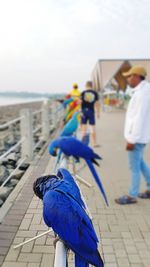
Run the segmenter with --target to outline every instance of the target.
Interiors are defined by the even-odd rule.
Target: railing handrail
[[[11,173],[7,178],[2,184],[0,187],[0,189],[5,186],[5,185],[10,179],[19,168],[25,161],[26,159],[25,157],[24,159],[20,161],[20,162],[17,166]]]
[[[3,154],[0,156],[0,161],[13,151],[25,141],[25,137],[21,138],[23,139],[19,139],[21,140],[19,141],[13,146],[9,149]]]
[[[40,126],[39,126],[32,131],[32,133],[35,133],[41,130],[42,128],[41,124]]]
[[[35,151],[35,150],[40,144],[41,143],[43,142],[42,138],[41,140],[39,140],[33,148],[33,151]]]
[[[31,113],[34,115],[35,115],[42,112],[43,109],[39,109],[41,110],[37,110]]]
[[[0,125],[0,129],[3,129],[11,125],[12,124],[13,124],[19,121],[24,117],[22,116],[20,117],[19,117],[15,119],[12,120]]]

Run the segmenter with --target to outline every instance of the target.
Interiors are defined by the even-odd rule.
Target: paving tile
[[[18,262],[22,262],[27,263],[31,262],[32,263],[37,263],[41,262],[42,257],[42,253],[20,253],[18,258]]]
[[[45,254],[47,255],[43,255],[41,263],[41,266],[39,267],[47,267],[47,262],[49,265],[49,267],[53,267],[54,265],[53,266],[54,259],[54,255],[52,256],[49,254]]]
[[[5,259],[6,261],[10,262],[14,262],[15,261],[16,263],[19,253],[20,253],[20,249],[13,249],[13,247],[10,247],[9,251]]]

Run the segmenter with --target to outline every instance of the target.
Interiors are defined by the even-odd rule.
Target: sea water
[[[37,98],[39,97],[34,98],[26,97],[14,97],[10,96],[8,97],[4,96],[0,96],[0,106],[4,106],[9,105],[18,104],[30,102],[35,102],[42,101],[46,98],[41,97]]]

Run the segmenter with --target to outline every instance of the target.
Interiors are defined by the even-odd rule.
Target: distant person
[[[134,92],[129,102],[128,108],[127,108],[125,124],[124,135],[127,143],[126,145],[126,149],[128,152],[129,161],[129,165],[131,173],[131,185],[128,194],[117,199],[115,199],[116,203],[121,204],[128,204],[137,203],[137,197],[143,198],[145,199],[150,198],[150,169],[145,162],[143,158],[144,151],[146,144],[150,142],[150,83],[145,80],[146,75],[147,75],[146,71],[143,67],[135,65],[127,72],[123,73],[123,76],[126,77],[128,84],[133,88]],[[145,179],[147,187],[146,191],[142,193],[139,193],[140,185],[140,178],[141,172]]]
[[[96,130],[95,123],[96,125],[95,112],[97,116],[98,119],[100,116],[100,106],[98,93],[93,89],[93,85],[92,81],[87,81],[85,86],[86,88],[81,94],[81,113],[82,111],[81,121],[82,139],[87,135],[87,128],[89,123],[91,129],[90,133],[91,135],[91,139],[93,147],[98,147],[96,136]]]
[[[75,83],[74,82],[72,90],[69,92],[70,97],[72,97],[76,99],[80,99],[79,98],[81,94],[79,90],[78,85],[79,84]]]

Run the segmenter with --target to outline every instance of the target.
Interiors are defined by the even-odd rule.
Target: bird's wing
[[[69,183],[69,191],[70,191],[72,196],[74,197],[79,204],[80,205],[85,209],[85,207],[86,209],[85,204],[82,199],[80,192],[80,190],[77,184],[72,176],[69,171],[63,168],[59,168],[58,171],[57,176],[63,179]]]
[[[58,234],[58,235],[70,249],[76,253],[88,262],[94,265],[94,266],[103,267],[103,262],[97,249],[97,237],[92,224],[88,216],[85,212],[75,200],[67,195],[67,196],[58,190],[59,191],[50,191],[45,194],[43,199],[44,207],[43,212],[45,223],[53,228],[54,232]]]
[[[64,194],[58,190],[48,191],[44,196],[43,201],[44,206],[43,209],[44,220],[47,225],[52,227],[54,231],[58,234],[61,239],[69,245],[74,251],[80,249],[82,244],[86,247],[92,251],[97,248],[97,237],[92,224],[88,216],[85,212],[75,200]]]
[[[62,150],[66,155],[71,156],[71,155],[77,157],[75,156],[80,157],[81,155],[81,157],[88,152],[88,151],[87,146],[86,146],[85,150],[86,150],[87,150],[84,154],[84,143],[83,145],[82,142],[80,142],[77,138],[73,137],[63,137],[60,142],[60,145]]]
[[[90,160],[86,160],[86,162],[91,172],[92,173],[95,180],[104,198],[107,205],[108,205],[107,195],[106,197],[106,195],[101,181],[92,163]]]
[[[101,157],[97,154],[88,146],[76,138],[71,136],[72,137],[62,137],[60,141],[60,145],[62,150],[66,155],[71,156],[71,155],[75,157],[80,157],[86,159],[90,159],[94,158],[101,159]]]

